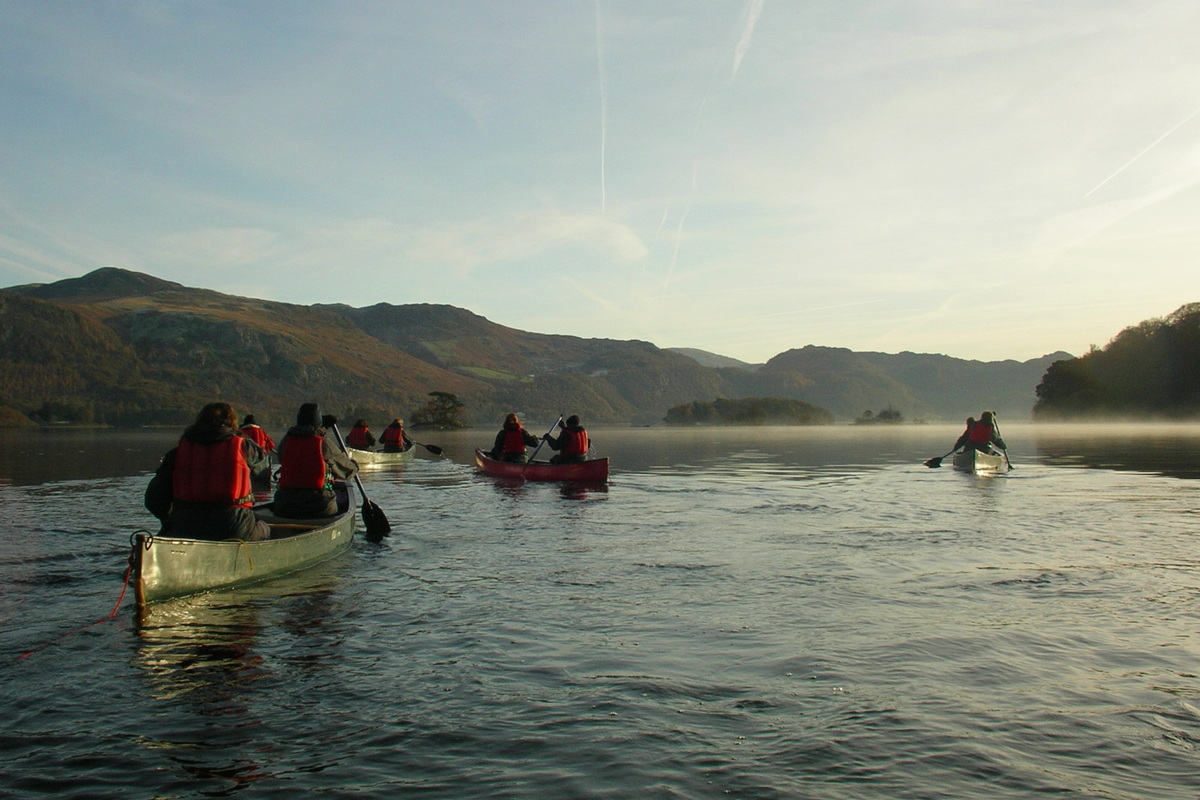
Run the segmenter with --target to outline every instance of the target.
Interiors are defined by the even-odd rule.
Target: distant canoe
[[[372,451],[353,448],[348,448],[348,455],[361,466],[369,466],[399,464],[413,460],[415,449],[415,445],[405,450],[396,452]]]
[[[506,462],[493,459],[477,448],[475,454],[475,462],[480,471],[491,476],[516,480],[547,482],[558,482],[562,481],[603,483],[607,481],[609,466],[608,458],[593,459],[575,463],[557,464],[543,461],[529,462]]]
[[[334,517],[305,520],[275,517],[269,514],[269,506],[255,508],[256,516],[271,525],[272,539],[250,542],[235,539],[219,541],[188,539],[139,533],[134,535],[130,560],[137,602],[141,605],[202,592],[254,584],[297,571],[333,558],[350,546],[355,526],[356,504],[351,500],[345,512]]]
[[[995,473],[1007,471],[1006,461],[1003,455],[992,453],[985,453],[973,448],[968,448],[963,451],[953,455],[953,467],[958,470],[975,473]]]

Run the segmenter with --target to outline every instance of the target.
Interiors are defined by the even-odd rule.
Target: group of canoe
[[[279,517],[270,502],[252,507],[254,517],[271,531],[268,537],[250,541],[239,538],[217,540],[190,538],[139,531],[132,535],[129,574],[139,606],[196,593],[252,584],[294,572],[333,558],[351,545],[358,505],[345,480],[334,483],[338,512],[327,516],[303,519]],[[608,475],[608,458],[536,460],[537,451],[527,460],[476,449],[474,462],[482,473],[507,480],[606,482]],[[442,448],[416,443],[400,430],[399,440],[378,450],[354,428],[344,442],[334,424],[333,431],[341,448],[358,465],[385,465],[410,461],[418,444],[437,456]],[[369,540],[386,534],[390,527],[382,511],[370,501],[357,473],[351,475],[362,499],[362,513]],[[256,430],[241,435],[251,439]]]

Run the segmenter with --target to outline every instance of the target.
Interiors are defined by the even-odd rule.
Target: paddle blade
[[[933,468],[940,468],[943,457],[936,457],[925,461],[924,464],[926,467]]]
[[[384,512],[373,501],[365,500],[362,510],[363,521],[366,528],[366,537],[368,541],[377,542],[390,533],[391,527]]]
[[[436,445],[422,444],[423,447],[430,453],[434,455],[441,455],[444,449]]]

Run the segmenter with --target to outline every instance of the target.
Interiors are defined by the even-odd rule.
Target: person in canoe
[[[404,452],[412,447],[413,443],[404,430],[402,418],[395,418],[382,432],[380,440],[384,453]]]
[[[970,433],[976,422],[975,417],[968,417],[966,420],[966,426],[964,431],[956,441],[951,452],[959,451],[970,443]]]
[[[333,516],[339,513],[337,495],[333,488],[333,481],[352,477],[357,471],[357,464],[340,449],[333,437],[327,436],[316,403],[304,403],[298,410],[295,427],[290,428],[279,444],[277,451],[280,463],[278,482],[272,507],[277,516],[292,518],[312,518]]]
[[[238,434],[236,414],[228,403],[216,402],[203,407],[190,427],[184,431],[177,446],[164,456],[145,493],[144,505],[162,524],[161,534],[184,538],[211,540],[241,539],[251,541],[269,538],[270,528],[254,516],[251,479],[270,472],[269,457],[256,443]]]
[[[353,448],[363,450],[370,450],[376,443],[376,439],[370,431],[366,421],[360,418],[355,423],[348,433],[346,439],[347,446]]]
[[[497,434],[489,456],[494,460],[499,460],[509,462],[525,462],[527,458],[526,447],[538,447],[539,439],[523,427],[516,413],[509,413],[506,417],[501,430]]]
[[[272,452],[275,448],[275,443],[263,428],[256,424],[255,416],[252,414],[247,414],[243,419],[239,432],[242,436],[256,443],[265,452]]]
[[[1006,444],[999,434],[993,411],[984,411],[978,421],[968,427],[964,435],[968,438],[964,446],[986,453],[992,452],[992,445],[1001,450],[1006,450]]]
[[[566,418],[565,423],[560,419],[557,425],[561,432],[556,438],[547,432],[542,439],[557,453],[550,459],[550,463],[577,463],[585,461],[590,447],[590,442],[587,432],[580,422],[580,416],[572,415]]]

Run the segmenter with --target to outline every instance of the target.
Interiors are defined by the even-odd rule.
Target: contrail
[[[735,49],[730,78],[731,82],[736,75],[743,59],[750,46],[756,26],[764,8],[765,0],[749,0],[742,15],[742,27]],[[687,219],[694,204],[698,184],[699,158],[693,160],[691,187],[688,198],[675,230],[674,245],[666,274],[663,283],[663,289],[669,288],[677,264]],[[708,96],[704,96],[697,111],[695,128],[697,132],[703,127]]]
[[[601,211],[606,212],[606,149],[607,127],[607,95],[602,27],[601,0],[595,0],[597,64],[599,83],[600,105],[600,177]]]
[[[1149,145],[1130,160],[1088,192],[1084,197],[1088,197],[1106,184],[1142,157],[1148,152],[1193,118],[1200,112],[1200,108],[1198,108]]]
[[[743,58],[748,50],[758,21],[761,15],[766,0],[750,0],[743,15],[743,27],[735,49],[734,57],[730,77],[730,81],[736,76]]]

